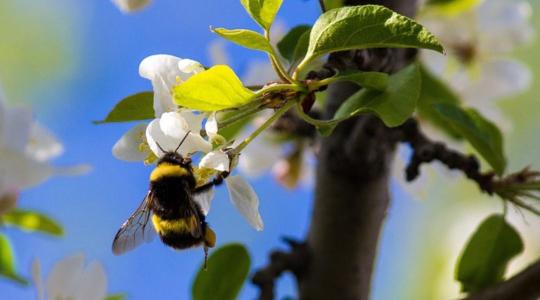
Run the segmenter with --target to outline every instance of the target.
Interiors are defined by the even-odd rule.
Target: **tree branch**
[[[540,261],[538,261],[531,265],[524,270],[513,277],[503,282],[497,284],[474,294],[468,296],[463,300],[512,300],[516,299],[523,300],[534,300],[540,298]]]
[[[260,293],[258,299],[261,300],[271,300],[275,298],[274,293],[275,280],[281,276],[281,274],[287,271],[291,271],[297,278],[300,278],[305,270],[307,264],[308,256],[305,243],[300,243],[291,239],[283,239],[291,248],[290,252],[278,251],[273,251],[270,255],[270,262],[266,267],[262,268],[255,273],[252,278],[252,283],[259,287]]]
[[[304,275],[298,279],[300,299],[316,300],[321,299],[369,299],[372,277],[380,232],[390,203],[389,188],[389,172],[397,142],[392,133],[377,117],[366,115],[341,122],[336,128],[331,136],[320,140],[313,212],[307,240],[310,262]],[[371,49],[360,51],[344,52],[331,55],[327,64],[317,78],[328,76],[335,70],[355,69],[393,73],[407,65],[416,54],[416,50],[404,49]],[[324,117],[329,118],[347,98],[358,90],[359,86],[346,82],[340,82],[329,87]],[[413,0],[387,0],[385,1],[347,1],[348,5],[368,4],[382,4],[403,14],[413,16],[417,3]]]

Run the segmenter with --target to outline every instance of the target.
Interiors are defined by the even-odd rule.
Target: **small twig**
[[[423,134],[417,123],[414,119],[410,119],[405,123],[396,129],[397,139],[410,144],[413,151],[411,159],[406,169],[406,177],[407,181],[412,181],[420,175],[420,168],[422,164],[431,162],[436,160],[444,164],[450,169],[455,169],[460,170],[470,179],[476,182],[481,190],[490,195],[496,194],[501,198],[519,207],[527,210],[535,214],[540,215],[540,211],[533,206],[526,203],[522,200],[528,198],[537,199],[540,197],[532,192],[540,192],[539,172],[525,168],[517,172],[509,174],[503,177],[496,177],[494,172],[481,173],[479,163],[475,156],[471,155],[466,155],[448,148],[442,143],[432,141]]]
[[[420,174],[420,166],[424,163],[429,163],[435,160],[439,161],[444,164],[450,169],[456,169],[460,170],[470,179],[476,182],[481,190],[489,194],[493,194],[494,176],[496,175],[492,172],[484,173],[480,173],[480,166],[478,160],[472,155],[466,155],[448,148],[442,143],[432,141],[423,134],[418,126],[417,122],[413,119],[409,119],[406,123],[397,128],[402,134],[401,138],[403,142],[409,143],[413,151],[412,157],[406,169],[406,177],[407,181],[414,181]]]
[[[301,243],[291,239],[284,238],[284,241],[288,244],[291,249],[290,252],[278,251],[273,251],[270,255],[270,261],[268,265],[263,268],[256,271],[252,278],[252,283],[260,288],[259,300],[272,300],[275,298],[274,291],[275,282],[285,271],[291,271],[298,279],[302,274],[307,264],[308,256],[307,247],[305,243]]]

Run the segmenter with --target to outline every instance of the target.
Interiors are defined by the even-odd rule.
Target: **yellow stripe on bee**
[[[150,181],[156,181],[164,177],[180,176],[189,175],[189,171],[185,168],[179,165],[166,163],[161,163],[153,170],[150,176]]]
[[[191,216],[187,218],[184,218],[172,220],[163,220],[158,216],[154,214],[152,217],[152,222],[156,230],[159,234],[176,233],[186,233],[191,232],[192,227],[197,225],[195,217]]]

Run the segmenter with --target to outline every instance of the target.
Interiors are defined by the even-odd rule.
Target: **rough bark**
[[[367,116],[341,123],[330,137],[322,139],[318,160],[317,177],[313,214],[307,239],[307,248],[310,257],[308,267],[298,279],[300,295],[300,299],[316,300],[321,299],[368,299],[370,294],[371,281],[380,233],[390,202],[389,189],[389,174],[396,141],[392,137],[392,133],[376,118]],[[354,55],[350,53],[342,53],[331,56],[330,63],[363,69],[395,72],[407,64],[411,56],[410,50],[398,49],[381,49],[373,51],[362,51]],[[330,87],[328,102],[325,113],[328,118],[347,97],[359,89],[353,84],[341,83]],[[413,16],[416,9],[416,0],[383,0],[381,1],[346,1],[349,5],[366,4],[381,4],[406,15]]]

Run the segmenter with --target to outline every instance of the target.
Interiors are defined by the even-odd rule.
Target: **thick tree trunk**
[[[318,160],[317,177],[313,215],[307,240],[309,255],[308,267],[299,279],[300,299],[316,300],[321,299],[369,299],[371,283],[380,232],[390,203],[389,190],[389,174],[396,141],[391,136],[391,132],[375,117],[365,116],[341,123],[330,137],[322,139]],[[394,72],[405,66],[410,61],[412,51],[401,49],[380,49],[372,51],[365,51],[354,55],[350,53],[340,53],[330,57],[339,65],[347,67]],[[325,111],[326,117],[331,116],[343,101],[359,88],[353,84],[341,83],[330,87],[328,104]],[[380,1],[348,1],[348,4],[382,4],[403,14],[412,16],[416,10],[416,0],[384,0]]]

